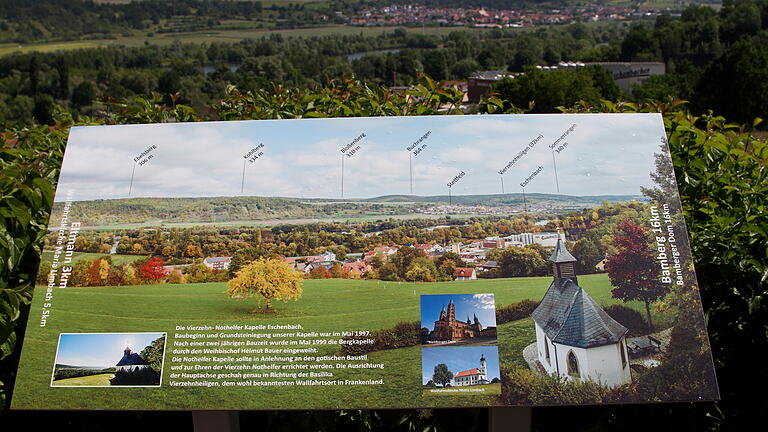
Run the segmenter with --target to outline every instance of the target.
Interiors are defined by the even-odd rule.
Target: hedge
[[[757,124],[741,127],[715,115],[691,116],[680,102],[638,104],[603,102],[595,106],[581,103],[565,112],[661,112],[664,120],[691,245],[723,400],[716,404],[697,404],[557,408],[558,415],[533,416],[538,427],[546,429],[567,426],[570,430],[623,429],[642,424],[644,429],[739,430],[765,423],[768,407],[765,398],[749,396],[743,389],[743,384],[768,382],[768,366],[758,361],[745,366],[744,359],[764,358],[768,351],[768,222],[768,177],[766,144],[749,133]],[[4,406],[13,386],[19,351],[17,340],[23,330],[58,171],[69,127],[76,124],[68,113],[58,111],[56,127],[30,126],[3,131],[0,163],[0,313],[0,407]],[[318,90],[274,88],[244,94],[231,87],[221,103],[214,106],[206,119],[234,120],[241,119],[439,114],[440,105],[450,106],[450,114],[461,114],[455,108],[461,96],[454,92],[440,89],[426,78],[405,95],[397,95],[380,86],[347,81]],[[81,118],[77,124],[114,124],[202,120],[190,106],[165,107],[156,99],[141,97],[134,100],[108,104],[105,117],[98,119]],[[504,111],[504,101],[491,97],[482,102],[481,112],[496,113]],[[406,412],[398,424],[424,425],[418,412]],[[359,412],[351,416],[369,423],[380,414]],[[277,413],[268,418],[283,418]]]

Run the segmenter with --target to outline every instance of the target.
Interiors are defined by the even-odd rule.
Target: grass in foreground
[[[367,362],[384,364],[386,368],[365,370],[331,369],[334,380],[383,379],[384,385],[355,385],[295,388],[285,387],[168,387],[176,326],[241,324],[301,324],[304,331],[346,331],[388,328],[401,321],[411,322],[420,320],[419,301],[422,294],[494,293],[497,307],[527,299],[540,300],[551,281],[548,277],[434,283],[406,283],[333,279],[304,281],[304,293],[299,301],[275,302],[276,313],[252,314],[256,299],[233,300],[225,294],[226,283],[73,288],[54,290],[50,315],[44,327],[39,326],[45,288],[39,287],[33,301],[18,378],[20,383],[14,395],[14,408],[53,407],[72,409],[147,409],[187,409],[205,407],[224,409],[324,409],[486,405],[497,405],[496,395],[449,396],[443,395],[425,400],[422,395],[421,350],[418,346],[370,353]],[[60,332],[143,332],[168,331],[168,340],[162,388],[133,388],[131,398],[116,398],[111,390],[85,387],[54,391],[49,388],[52,364],[39,359],[55,359],[56,343]],[[500,362],[522,363],[521,349],[535,339],[530,318],[498,326]],[[622,303],[610,297],[610,285],[605,274],[580,276],[579,281],[600,304]],[[318,346],[317,355],[339,354],[339,345]],[[632,303],[632,307],[642,311],[642,303]],[[115,352],[115,362],[123,352]]]
[[[109,381],[114,375],[110,373],[105,374],[100,374],[74,378],[70,378],[58,380],[54,380],[51,385],[54,386],[111,386]]]

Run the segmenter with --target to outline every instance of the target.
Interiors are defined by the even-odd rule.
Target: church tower
[[[574,264],[577,261],[566,248],[561,239],[558,239],[555,249],[549,259],[553,264],[553,273],[555,279],[571,279],[575,284],[577,281]]]
[[[447,313],[448,322],[453,323],[456,321],[455,314],[455,304],[453,303],[452,296],[449,302]]]
[[[486,375],[486,359],[485,359],[483,354],[481,354],[480,362],[480,366],[479,370],[482,375]]]

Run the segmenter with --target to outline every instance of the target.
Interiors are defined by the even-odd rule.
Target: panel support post
[[[240,432],[239,415],[239,411],[192,411],[194,432]]]
[[[531,419],[532,411],[531,407],[499,407],[499,408],[489,408],[489,432],[529,432],[531,429]]]

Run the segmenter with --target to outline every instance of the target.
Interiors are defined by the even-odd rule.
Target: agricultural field
[[[271,30],[267,28],[253,28],[253,23],[249,23],[251,27],[247,27],[223,30],[208,30],[192,32],[166,33],[157,33],[151,36],[144,34],[138,34],[127,36],[119,36],[113,39],[89,39],[31,44],[6,43],[0,44],[0,55],[5,55],[17,52],[48,52],[122,45],[132,47],[148,45],[154,45],[167,46],[178,40],[183,43],[192,43],[196,44],[218,42],[225,42],[234,43],[244,39],[254,39],[268,37],[273,34],[279,34],[284,37],[305,37],[335,35],[355,35],[376,36],[394,32],[398,27],[372,27],[332,26],[277,30]],[[454,31],[488,32],[488,29],[464,27],[422,27],[405,29],[410,32],[431,35],[445,35]]]
[[[329,386],[321,388],[259,387],[213,387],[201,391],[195,388],[169,387],[165,384],[171,372],[167,366],[170,361],[176,326],[211,325],[301,324],[303,331],[340,331],[373,330],[392,327],[399,322],[419,321],[419,295],[426,294],[494,293],[496,308],[526,299],[539,300],[548,287],[552,277],[523,278],[434,283],[406,283],[341,279],[305,280],[303,296],[297,301],[274,302],[275,313],[251,313],[257,299],[231,299],[225,293],[226,283],[76,288],[54,291],[49,316],[44,327],[37,325],[44,298],[44,288],[38,287],[33,301],[19,377],[26,385],[17,389],[14,395],[14,407],[102,408],[129,408],[188,409],[193,406],[214,406],[220,409],[252,409],[404,407],[480,405],[498,405],[496,396],[474,395],[444,395],[426,400],[422,397],[421,375],[421,348],[417,346],[369,353],[366,362],[385,364],[383,372],[333,369],[333,379],[359,379],[361,375],[383,378],[385,384],[373,386]],[[167,331],[169,335],[161,388],[133,388],[131,398],[114,398],[113,389],[91,388],[74,388],[53,392],[49,388],[57,337],[60,332],[156,332]],[[509,362],[525,368],[521,350],[535,340],[533,322],[528,318],[498,326],[500,363]],[[623,302],[611,298],[611,287],[605,274],[579,276],[579,282],[597,302],[604,306]],[[339,355],[339,346],[318,346],[318,355]],[[669,323],[669,314],[655,312],[656,324]],[[627,303],[632,308],[642,311],[642,303]],[[115,353],[116,362],[122,353]]]
[[[73,262],[85,260],[93,260],[107,256],[111,258],[113,265],[122,265],[134,262],[141,259],[148,258],[143,255],[109,254],[81,252],[74,253],[72,258]],[[40,260],[52,262],[54,252],[49,250],[43,250]]]

